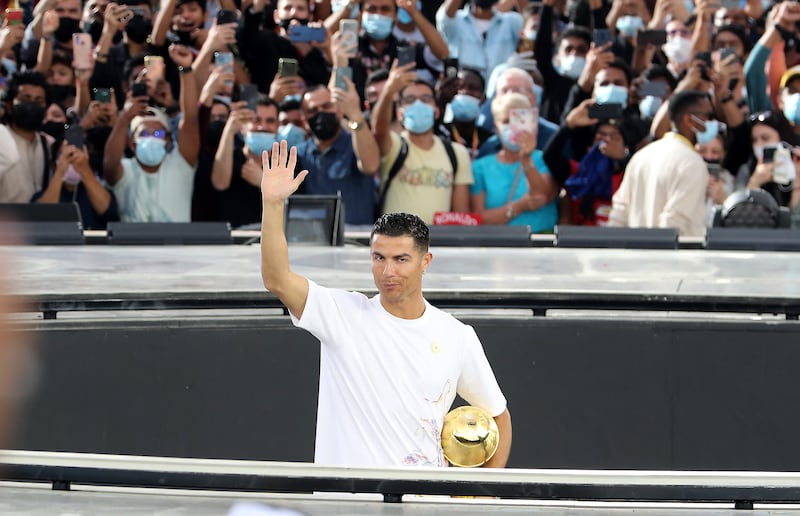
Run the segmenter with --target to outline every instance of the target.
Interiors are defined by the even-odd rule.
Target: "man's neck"
[[[423,316],[426,309],[424,299],[421,295],[412,299],[405,299],[396,303],[389,303],[381,296],[381,305],[386,311],[397,318],[409,320],[417,319]]]
[[[421,148],[427,150],[432,148],[434,144],[434,139],[432,130],[420,134],[416,134],[408,132],[409,137],[409,141],[416,146]]]
[[[31,131],[22,129],[12,123],[10,127],[12,131],[13,131],[19,136],[29,141],[33,141],[36,135],[36,131]]]
[[[481,20],[491,20],[494,14],[491,8],[487,9],[483,9],[478,7],[472,7],[472,14],[476,19]]]

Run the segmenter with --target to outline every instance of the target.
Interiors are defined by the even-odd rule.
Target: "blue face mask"
[[[645,119],[653,119],[658,110],[663,102],[661,98],[652,96],[647,96],[640,100],[639,105],[639,109],[641,117]]]
[[[461,122],[471,121],[476,120],[480,112],[480,100],[470,95],[458,94],[455,95],[450,104],[451,109],[453,113],[454,120]]]
[[[533,88],[536,94],[537,100],[537,108],[541,109],[543,90],[541,86],[534,84]]]
[[[7,77],[10,77],[15,74],[17,70],[17,66],[16,61],[5,57],[1,59],[0,58],[0,62],[7,71]]]
[[[694,10],[694,0],[684,0],[684,4],[687,11],[690,15],[693,14]]]
[[[623,108],[627,106],[628,92],[627,88],[618,85],[608,84],[610,85],[601,86],[595,89],[595,99],[598,104],[622,104]]]
[[[520,149],[520,144],[512,142],[511,137],[511,128],[509,124],[505,124],[501,126],[500,137],[501,143],[503,147],[509,151],[514,152],[518,152]]]
[[[288,95],[284,97],[284,102],[289,101],[293,101],[302,102],[302,97],[304,97],[300,94],[297,94],[293,95]]]
[[[393,19],[379,14],[367,13],[363,13],[361,22],[366,34],[372,39],[381,41],[386,39],[391,34],[394,21]]]
[[[341,10],[347,6],[350,0],[331,0],[331,9],[333,13],[335,13]],[[353,18],[357,16],[360,11],[359,5],[357,5],[350,11],[350,17]]]
[[[274,143],[276,140],[276,134],[268,132],[259,132],[249,131],[245,133],[245,143],[252,153],[258,156],[262,155],[263,151],[271,151]]]
[[[537,37],[537,30],[527,30],[525,31],[524,32],[524,39],[528,40],[535,41]]]
[[[413,22],[413,18],[408,12],[408,11],[400,7],[397,12],[397,21],[402,24],[409,24]],[[417,10],[420,10],[422,6],[421,1],[418,0],[416,3]]]
[[[434,108],[428,105],[417,99],[413,104],[404,108],[403,113],[403,125],[405,129],[414,134],[421,134],[426,132],[433,127],[434,119]]]
[[[703,145],[708,143],[712,141],[718,135],[719,127],[719,122],[716,120],[709,120],[704,122],[697,118],[693,117],[696,121],[704,123],[705,129],[702,131],[695,129],[696,136],[696,140],[698,144]]]
[[[280,128],[277,135],[277,141],[286,140],[289,148],[296,146],[305,141],[306,137],[305,131],[293,124],[289,123]]]
[[[782,96],[783,104],[783,108],[782,110],[785,117],[794,125],[800,124],[800,93],[794,93],[796,94],[784,95]]]
[[[644,24],[642,18],[638,16],[622,16],[616,20],[616,28],[626,37],[632,37],[636,34],[637,30],[644,27]]]
[[[150,136],[139,137],[136,141],[135,155],[138,161],[144,166],[153,167],[160,165],[166,156],[166,141],[161,138]]]

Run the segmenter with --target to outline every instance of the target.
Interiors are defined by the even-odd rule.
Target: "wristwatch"
[[[349,128],[353,131],[355,132],[361,129],[365,125],[365,121],[363,120],[359,121],[355,120],[350,120],[348,123]]]
[[[512,202],[507,205],[506,213],[506,217],[510,220],[514,218],[514,213],[513,206]]]

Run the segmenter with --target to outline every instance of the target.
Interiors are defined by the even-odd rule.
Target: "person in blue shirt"
[[[559,217],[555,200],[559,187],[552,177],[542,157],[542,152],[536,148],[536,135],[529,131],[515,131],[509,123],[513,109],[528,109],[533,106],[527,97],[518,93],[511,93],[496,99],[492,105],[497,132],[500,136],[502,148],[498,153],[480,158],[473,163],[474,182],[470,188],[470,207],[472,212],[480,214],[483,224],[507,225],[528,225],[533,232],[552,232]]]
[[[312,137],[297,146],[297,170],[309,170],[300,194],[329,195],[341,192],[345,208],[345,223],[353,225],[365,225],[374,223],[376,208],[376,188],[375,175],[380,165],[380,156],[378,146],[360,108],[361,102],[354,83],[344,77],[348,90],[335,87],[331,90],[324,86],[315,87],[305,93],[302,103],[302,113]],[[347,118],[348,131],[342,128],[343,117]]]

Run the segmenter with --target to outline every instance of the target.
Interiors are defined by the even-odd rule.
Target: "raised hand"
[[[173,62],[178,66],[186,67],[187,68],[191,66],[194,58],[192,53],[188,46],[173,44],[169,48],[169,55]]]
[[[262,161],[263,175],[261,181],[262,199],[264,203],[285,202],[298,188],[308,173],[307,170],[300,171],[295,178],[294,171],[297,160],[296,146],[288,150],[287,141],[283,140],[279,144],[274,142],[271,154],[264,150],[262,154]]]

